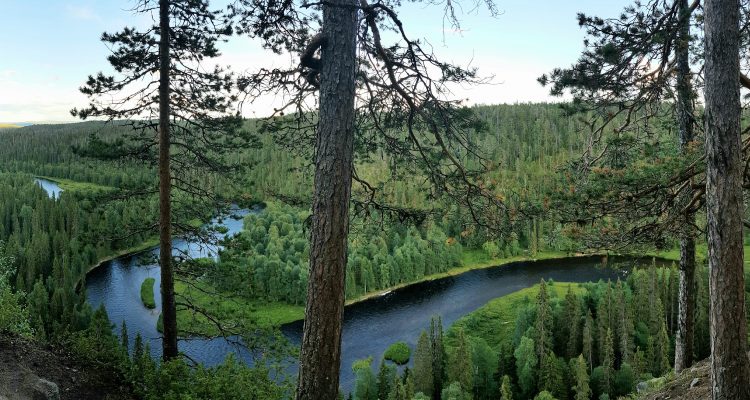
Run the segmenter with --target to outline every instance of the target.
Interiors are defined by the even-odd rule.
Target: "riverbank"
[[[679,247],[674,249],[647,253],[647,255],[674,261],[679,263],[680,255]],[[707,243],[701,243],[696,245],[696,259],[699,266],[706,261],[708,253]],[[744,251],[744,269],[746,273],[750,273],[750,245],[744,243],[743,247]]]
[[[38,175],[34,178],[42,179],[56,183],[63,191],[97,192],[114,190],[115,188],[88,182],[84,182],[61,178]]]
[[[532,286],[492,300],[483,306],[457,320],[448,329],[446,334],[447,344],[453,345],[457,330],[462,329],[466,332],[471,332],[471,336],[477,337],[485,340],[494,351],[499,351],[502,342],[512,339],[518,312],[524,305],[535,299],[539,291],[539,284]],[[568,282],[549,282],[547,288],[551,299],[563,299],[569,288],[577,295],[583,294],[585,290],[581,284]]]
[[[387,294],[389,292],[407,287],[416,284],[462,274],[474,270],[483,269],[506,265],[517,262],[548,260],[571,257],[568,253],[556,251],[539,252],[534,256],[526,255],[522,255],[505,258],[490,258],[485,251],[481,249],[468,249],[463,251],[461,259],[461,266],[439,273],[428,275],[414,281],[403,283],[384,289],[367,293],[354,299],[347,300],[346,305],[350,305]]]
[[[277,302],[264,303],[260,301],[216,294],[214,289],[201,282],[177,282],[174,289],[179,295],[191,299],[191,303],[210,312],[217,320],[232,321],[242,321],[264,328],[271,328],[303,320],[305,309],[303,305],[294,305]],[[412,282],[399,284],[386,289],[371,292],[353,299],[345,301],[347,306],[382,296],[390,292],[408,287],[417,284],[463,274],[470,271],[495,267],[502,267],[517,262],[562,259],[572,256],[563,252],[539,252],[535,256],[523,255],[506,258],[491,258],[481,249],[465,250],[462,256],[462,265],[444,272],[426,276]],[[178,323],[185,331],[206,333],[210,335],[219,333],[214,323],[201,314],[185,309],[177,312]]]

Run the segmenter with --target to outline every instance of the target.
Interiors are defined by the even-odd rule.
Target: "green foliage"
[[[582,355],[577,356],[579,357],[570,360],[571,367],[572,381],[574,385],[572,389],[574,393],[574,400],[588,400],[591,398],[592,392],[590,388],[588,371],[589,369]]]
[[[511,385],[510,378],[508,375],[504,375],[502,379],[502,383],[500,389],[500,400],[513,400],[512,389]]]
[[[388,347],[383,355],[384,359],[391,361],[399,365],[405,365],[409,361],[411,354],[411,350],[409,346],[404,342],[396,342]]]
[[[352,367],[355,376],[354,400],[378,400],[378,386],[376,378],[372,371],[371,365],[372,361],[371,357],[363,360],[357,360]]]
[[[471,394],[465,391],[462,386],[459,382],[452,382],[449,386],[442,391],[441,396],[442,400],[471,400]]]
[[[444,341],[444,335],[442,323],[442,319],[439,317],[431,319],[430,330],[430,348],[433,374],[433,378],[435,393],[441,393],[443,386],[443,382],[445,375],[445,369],[446,353]]]
[[[625,396],[633,391],[637,382],[633,369],[628,363],[623,363],[615,374],[613,385],[613,397]]]
[[[149,277],[143,280],[140,290],[141,299],[145,307],[152,309],[156,307],[154,295],[154,290],[155,278]]]
[[[535,350],[535,344],[533,339],[524,336],[522,337],[519,345],[514,354],[516,361],[518,383],[522,393],[526,398],[536,390],[536,376],[538,361]]]
[[[279,301],[295,305],[304,304],[307,286],[309,257],[309,245],[304,223],[310,212],[270,203],[263,213],[248,215],[245,220],[244,231],[236,238],[233,246],[221,254],[221,260],[215,266],[207,268],[206,277],[222,292],[238,293],[249,298],[257,298],[267,301]],[[386,232],[373,225],[360,228],[350,235],[347,269],[346,294],[350,300],[372,292],[415,281],[427,276],[444,272],[459,265],[463,247],[454,241],[449,240],[445,233],[434,223],[421,228],[393,223]],[[248,285],[243,277],[252,276],[252,282]]]
[[[377,378],[378,396],[379,399],[387,399],[389,394],[391,393],[393,389],[398,376],[398,372],[395,366],[391,364],[386,363],[385,360],[381,360],[381,362]]]
[[[431,397],[435,389],[434,384],[434,376],[432,351],[426,331],[422,331],[418,341],[414,356],[414,366],[412,370],[415,390]]]
[[[14,263],[13,259],[5,255],[5,244],[0,241],[0,332],[8,332],[27,337],[31,337],[33,330],[30,321],[30,316],[27,308],[24,304],[24,297],[23,293],[18,291],[14,292],[9,281],[10,277],[15,273]]]
[[[447,373],[448,381],[458,383],[461,388],[471,389],[473,386],[473,371],[470,344],[463,329],[458,327],[456,337],[456,344],[452,352],[449,353],[449,361],[447,365]]]
[[[551,393],[545,390],[537,394],[534,398],[534,400],[557,400]]]

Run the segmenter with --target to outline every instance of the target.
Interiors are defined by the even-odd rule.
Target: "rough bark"
[[[345,298],[344,290],[353,154],[356,36],[357,31],[356,2],[351,0],[333,0],[323,6],[323,40],[321,48],[320,91],[319,121],[315,149],[315,172],[311,236],[310,271],[297,392],[297,400],[329,400],[338,398],[342,324]]]
[[[160,27],[159,66],[160,77],[159,84],[159,124],[158,128],[159,146],[159,163],[158,167],[159,185],[159,230],[161,281],[163,331],[162,347],[163,359],[167,361],[178,356],[176,317],[176,311],[172,263],[171,210],[170,140],[170,83],[169,0],[159,0]]]
[[[707,178],[706,184],[710,281],[710,308],[712,399],[717,400],[750,399],[750,365],[747,355],[747,331],[744,292],[742,223],[743,209],[740,135],[739,48],[739,0],[707,0],[704,5],[705,17],[705,98]]]
[[[691,213],[687,213],[684,217],[684,228],[680,240],[680,251],[678,305],[678,323],[675,344],[675,372],[678,373],[683,369],[693,364],[694,323],[696,302],[695,261],[695,242],[693,225],[696,217]],[[687,0],[679,0],[681,22],[676,47],[677,69],[677,109],[680,143],[683,154],[694,137],[693,121],[693,94],[691,82],[691,74],[689,62],[690,14],[691,10]],[[691,193],[685,191],[679,203],[681,208],[686,206],[691,201]]]

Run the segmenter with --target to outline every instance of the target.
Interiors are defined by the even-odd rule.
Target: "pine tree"
[[[433,361],[430,343],[426,332],[422,331],[418,341],[414,356],[413,379],[416,392],[421,392],[428,396],[432,396],[434,392],[434,380]]]
[[[745,51],[739,30],[741,16],[745,11],[738,0],[708,0],[704,3],[705,55],[705,77],[704,81],[706,154],[707,167],[706,176],[706,191],[709,273],[712,299],[709,305],[712,359],[711,358],[712,398],[717,399],[750,398],[750,362],[746,354],[748,350],[743,249],[743,224],[745,212],[743,190],[744,163],[742,159],[742,135],[741,131],[742,109],[740,93],[740,48]]]
[[[80,91],[91,99],[88,108],[72,110],[72,114],[81,118],[103,118],[109,121],[125,120],[133,129],[128,138],[105,142],[94,134],[87,148],[79,149],[81,154],[110,159],[139,159],[158,164],[159,232],[163,329],[162,354],[165,361],[176,358],[178,354],[172,244],[172,234],[195,235],[197,230],[187,227],[186,221],[195,217],[181,208],[174,198],[184,195],[207,200],[212,208],[221,202],[196,179],[195,171],[228,173],[233,170],[226,163],[224,154],[227,150],[246,147],[249,143],[241,144],[244,134],[237,134],[241,121],[232,108],[237,97],[230,93],[235,78],[219,67],[208,69],[204,63],[220,55],[216,44],[231,33],[219,24],[217,13],[210,9],[207,0],[141,0],[135,8],[137,12],[153,17],[159,24],[141,32],[127,27],[120,32],[103,34],[102,39],[113,50],[107,59],[118,76],[107,76],[102,73],[90,77]],[[144,188],[137,188],[137,193],[152,193]]]
[[[574,400],[590,400],[592,393],[589,384],[589,379],[588,368],[582,354],[577,357],[570,360],[571,368],[570,368],[572,377],[571,381],[574,383],[573,390],[575,394]]]

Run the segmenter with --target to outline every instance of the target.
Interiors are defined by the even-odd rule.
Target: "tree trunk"
[[[710,282],[710,308],[712,396],[714,400],[727,400],[750,399],[750,365],[747,355],[747,333],[744,291],[742,222],[743,204],[740,135],[739,46],[739,0],[707,0],[704,5],[705,15],[705,98],[707,181],[706,185]]]
[[[684,214],[683,229],[680,240],[680,260],[679,267],[678,324],[675,342],[675,372],[677,373],[693,364],[694,325],[696,301],[695,262],[695,243],[693,225],[696,217],[691,213]],[[676,47],[677,69],[677,105],[679,132],[681,149],[683,153],[687,153],[687,148],[694,137],[693,121],[693,97],[689,59],[690,21],[690,7],[687,0],[680,0],[680,25]],[[677,206],[681,208],[688,206],[692,196],[689,190],[685,190]]]
[[[353,162],[354,112],[357,22],[356,2],[352,0],[333,0],[324,5],[321,56],[319,121],[315,151],[315,173],[311,235],[310,272],[297,393],[297,400],[329,400],[338,398],[342,324],[343,320],[345,271],[347,255],[347,240],[349,225],[349,209]]]
[[[158,168],[159,182],[159,231],[161,279],[163,334],[162,346],[163,360],[167,361],[178,356],[176,317],[176,311],[172,264],[171,211],[170,139],[170,81],[169,4],[169,0],[159,0],[160,28],[159,63],[160,80],[159,87],[159,164]]]

